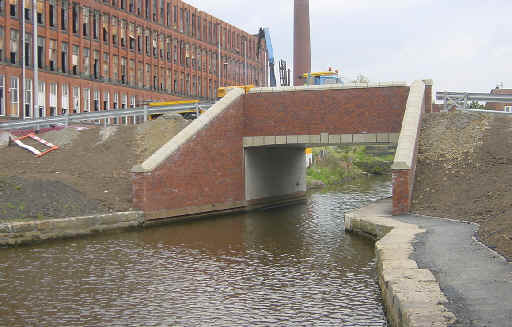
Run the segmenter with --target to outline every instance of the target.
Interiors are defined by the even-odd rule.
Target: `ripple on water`
[[[0,326],[100,326],[267,326],[271,325],[288,326],[306,325],[323,326],[386,326],[376,279],[372,244],[365,239],[344,234],[344,212],[380,198],[390,196],[390,183],[385,181],[366,185],[352,185],[311,194],[306,205],[173,225],[129,233],[101,235],[80,240],[60,241],[32,247],[5,249],[0,252]]]

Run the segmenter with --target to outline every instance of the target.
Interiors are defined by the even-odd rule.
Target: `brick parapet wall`
[[[315,87],[303,88],[290,88],[280,92],[271,92],[271,90],[265,90],[248,94],[246,103],[244,136],[279,135],[311,135],[325,133],[333,134],[386,133],[399,132],[410,87],[404,86],[374,87],[359,87],[327,88],[323,89]]]
[[[244,196],[244,175],[243,146],[242,142],[244,98],[241,91],[235,89],[207,112],[191,124],[149,158],[141,165],[133,168],[133,201],[136,208],[144,211],[147,219],[155,219],[185,215],[207,211],[223,210],[243,206]]]
[[[398,143],[397,149],[392,167],[393,185],[393,215],[398,215],[408,213],[411,205],[415,177],[417,156],[417,146],[419,141],[422,119],[426,109],[425,103],[431,103],[431,86],[426,85],[424,81],[415,81],[411,86],[410,93],[407,100],[406,110],[402,124],[401,132]]]

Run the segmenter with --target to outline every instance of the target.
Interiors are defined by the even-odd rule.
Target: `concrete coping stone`
[[[419,130],[424,102],[424,95],[426,86],[424,81],[414,81],[411,86],[402,123],[402,127],[398,142],[397,148],[392,169],[399,170],[407,170],[412,168],[417,140],[419,136]]]
[[[131,172],[140,173],[151,172],[159,166],[183,145],[196,135],[199,131],[205,127],[234,102],[244,95],[244,90],[236,88],[225,94],[227,95],[217,102],[207,111],[201,115],[164,145],[160,148],[141,164],[133,167]]]
[[[335,90],[351,89],[366,88],[376,88],[395,87],[399,87],[408,86],[407,82],[379,82],[377,83],[360,83],[338,84],[317,85],[303,86],[276,87],[268,87],[254,88],[249,91],[249,94],[266,93],[288,92],[305,91]]]
[[[349,212],[345,214],[345,230],[371,236],[376,239],[375,248],[377,263],[378,280],[381,290],[387,316],[392,326],[408,327],[417,326],[449,326],[454,323],[456,319],[455,315],[446,309],[443,304],[447,303],[447,300],[431,271],[424,269],[419,269],[416,262],[411,257],[414,250],[413,243],[417,235],[426,231],[416,225],[406,223],[393,219],[391,215],[391,202],[389,199],[376,202],[366,207]]]

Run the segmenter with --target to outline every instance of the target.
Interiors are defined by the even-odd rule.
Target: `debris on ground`
[[[418,150],[418,158],[412,208],[413,212],[430,216],[450,218],[473,222],[480,224],[478,238],[512,260],[512,188],[512,133],[512,117],[507,116],[477,113],[451,112],[427,114],[424,119]]]
[[[131,194],[132,190],[130,169],[135,165],[142,162],[190,123],[179,116],[172,119],[160,119],[139,125],[127,125],[110,127],[90,126],[86,129],[71,127],[56,129],[49,129],[37,135],[52,143],[61,147],[57,150],[37,159],[29,152],[17,146],[12,146],[2,149],[0,160],[0,222],[8,220],[40,219],[86,215],[96,213],[120,212],[132,210]]]

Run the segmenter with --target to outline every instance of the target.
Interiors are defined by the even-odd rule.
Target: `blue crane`
[[[264,37],[266,45],[268,54],[269,65],[270,77],[270,86],[275,88],[276,84],[276,78],[274,69],[274,65],[275,61],[273,51],[272,44],[270,36],[270,33],[268,28],[260,28],[258,35],[257,54],[258,60],[259,58],[259,54],[261,47],[261,41]]]

